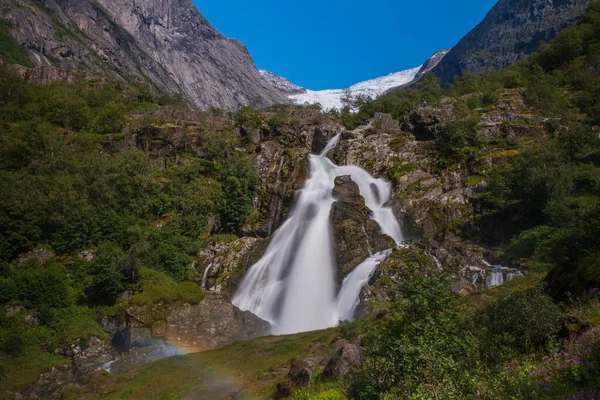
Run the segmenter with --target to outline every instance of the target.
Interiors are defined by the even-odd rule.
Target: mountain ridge
[[[267,105],[285,102],[285,97],[264,83],[246,47],[236,40],[226,38],[213,27],[189,0],[171,0],[160,2],[152,0],[80,0],[45,0],[40,3],[29,0],[0,0],[0,5],[4,10],[4,18],[12,24],[10,33],[17,43],[26,50],[33,65],[84,70],[139,84],[150,84],[161,92],[170,95],[182,95],[192,107],[203,109],[213,108],[234,109],[249,103],[258,102]]]
[[[458,42],[432,71],[441,78],[442,82],[447,83],[452,82],[455,75],[460,75],[464,72],[482,72],[484,68],[499,70],[532,53],[536,50],[540,41],[546,42],[554,38],[559,31],[574,24],[592,0],[500,0],[488,13],[482,21]]]

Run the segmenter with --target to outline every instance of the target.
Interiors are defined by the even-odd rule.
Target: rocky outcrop
[[[456,119],[453,112],[453,106],[450,100],[446,98],[446,101],[442,101],[439,105],[433,106],[422,106],[416,109],[410,114],[408,123],[403,127],[413,133],[414,137],[419,141],[435,140],[443,130],[446,125]]]
[[[334,345],[335,354],[328,361],[324,370],[323,371],[322,376],[328,379],[339,379],[343,378],[361,366],[364,356],[364,350],[359,344],[343,339],[339,339]]]
[[[212,106],[224,109],[236,109],[245,104],[256,102],[266,105],[286,102],[287,98],[263,81],[246,48],[237,41],[226,38],[213,28],[189,0],[158,1],[154,0],[45,0],[41,2],[30,0],[2,0],[3,17],[12,22],[11,34],[19,44],[27,50],[34,66],[58,67],[57,71],[46,69],[41,75],[35,69],[31,79],[71,79],[72,74],[61,73],[63,69],[88,71],[126,81],[152,85],[160,92],[171,95],[182,95],[194,107],[206,109]]]
[[[270,327],[268,323],[248,312],[244,312],[240,310],[223,297],[215,293],[207,292],[203,301],[198,304],[158,304],[151,306],[130,306],[127,311],[128,315],[128,328],[132,347],[141,346],[148,342],[153,343],[155,339],[161,338],[178,347],[198,351],[208,350],[218,348],[239,340],[249,339],[266,333]]]
[[[333,231],[336,259],[341,282],[345,276],[372,254],[395,247],[394,240],[381,232],[379,225],[371,218],[370,211],[367,207],[364,199],[360,194],[358,185],[348,176],[341,176],[335,178],[335,186],[333,190],[333,194],[336,201],[332,206],[330,217]]]
[[[332,138],[345,130],[341,124],[315,110],[291,107],[281,112],[279,116],[270,114],[271,124],[266,122],[257,132],[257,136],[254,159],[254,163],[259,175],[259,186],[253,202],[253,215],[243,228],[243,232],[248,235],[256,235],[262,237],[270,236],[279,226],[284,219],[293,201],[294,195],[297,190],[301,189],[308,175],[308,165],[307,158],[310,153],[320,153]],[[279,119],[279,123],[273,124],[273,118]]]
[[[299,86],[294,84],[287,79],[277,75],[269,71],[263,70],[259,70],[260,74],[265,81],[286,96],[299,94],[303,94],[307,92],[307,90]]]
[[[199,251],[198,256],[198,274],[202,276],[205,283],[205,289],[221,294],[227,297],[232,296],[237,288],[237,283],[242,277],[245,272],[252,264],[256,260],[255,250],[259,250],[263,248],[260,244],[263,240],[257,238],[245,237],[231,242],[219,243],[215,243]]]
[[[55,350],[55,354],[66,357],[65,360],[71,361],[55,367],[50,371],[41,375],[37,383],[27,389],[24,393],[25,398],[60,398],[60,392],[66,386],[72,384],[84,384],[90,374],[97,370],[104,364],[116,359],[118,355],[111,345],[106,341],[93,337],[86,341],[80,340],[67,347],[60,347]]]
[[[445,82],[452,82],[455,75],[460,75],[464,72],[482,72],[484,68],[495,69],[502,69],[536,50],[540,41],[548,41],[555,37],[560,30],[575,23],[592,0],[500,0],[486,16],[483,21],[463,38],[443,59],[432,71]]]
[[[444,49],[435,52],[421,67],[415,77],[413,81],[404,85],[390,89],[385,93],[392,93],[406,88],[415,86],[418,81],[426,74],[432,71],[442,60],[445,56],[451,49]]]

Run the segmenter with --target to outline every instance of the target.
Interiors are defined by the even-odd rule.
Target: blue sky
[[[224,35],[240,40],[247,46],[259,69],[266,69],[285,77],[304,87],[315,90],[346,87],[358,82],[421,65],[435,50],[451,47],[480,21],[498,0],[423,0],[419,1],[393,0],[305,0],[301,1],[281,0],[229,0],[207,1],[193,0],[202,14]]]

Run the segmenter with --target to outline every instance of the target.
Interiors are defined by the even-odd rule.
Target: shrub
[[[559,307],[546,295],[538,288],[511,293],[490,304],[481,312],[477,332],[480,338],[482,345],[483,358],[488,360],[502,359],[516,352],[526,352],[540,348],[547,343],[550,338],[557,333],[561,323],[562,313]]]
[[[125,277],[124,272],[125,260],[125,256],[122,250],[117,246],[111,243],[106,243],[97,248],[97,256],[91,267],[93,278],[91,285],[87,290],[91,300],[98,303],[114,304],[125,289]]]
[[[52,262],[48,262],[43,268],[35,267],[17,271],[14,276],[17,297],[25,305],[29,307],[40,307],[44,306],[54,308],[67,307],[73,300],[69,290],[68,283],[67,271],[62,265]]]
[[[12,334],[7,337],[2,344],[1,351],[6,354],[16,357],[22,355],[24,347],[24,343],[23,339],[20,334]]]

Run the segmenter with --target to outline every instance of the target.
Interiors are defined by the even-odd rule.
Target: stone
[[[227,296],[233,295],[237,288],[237,284],[241,279],[246,270],[251,266],[251,254],[255,248],[260,247],[262,240],[257,238],[248,237],[244,237],[237,240],[230,242],[212,244],[202,249],[198,253],[198,264],[197,268],[198,276],[203,277],[206,272],[206,282],[205,289],[210,290],[222,295]],[[207,269],[210,264],[210,269]]]
[[[267,333],[271,325],[249,312],[241,310],[234,306],[224,297],[215,293],[207,292],[203,301],[198,304],[159,304],[151,306],[131,306],[127,309],[128,317],[128,326],[131,346],[139,345],[143,346],[147,343],[152,343],[157,339],[165,339],[169,343],[181,348],[185,348],[191,351],[201,351],[219,348],[238,340],[247,340]]]
[[[453,113],[453,105],[450,103],[442,103],[435,106],[423,106],[416,109],[410,114],[409,118],[410,126],[408,126],[415,137],[419,141],[435,140],[443,130],[443,129],[447,123],[455,120],[455,117]]]
[[[335,249],[335,255],[339,272],[340,284],[347,275],[372,254],[395,247],[395,241],[390,237],[382,233],[380,227],[371,217],[371,212],[365,204],[365,200],[360,194],[358,185],[348,176],[335,177],[335,186],[332,193],[337,201],[333,203],[330,215],[333,233]]]
[[[307,360],[293,360],[290,365],[288,376],[293,386],[297,388],[310,387],[310,383],[311,384],[314,367],[313,363]]]
[[[44,248],[36,248],[20,256],[17,263],[17,268],[23,268],[27,267],[30,263],[34,263],[39,266],[45,265],[43,264],[55,255],[51,250]]]
[[[343,339],[339,339],[334,345],[335,355],[329,359],[323,372],[323,376],[329,379],[339,379],[343,378],[360,366],[362,364],[364,355],[364,349],[359,344]]]

